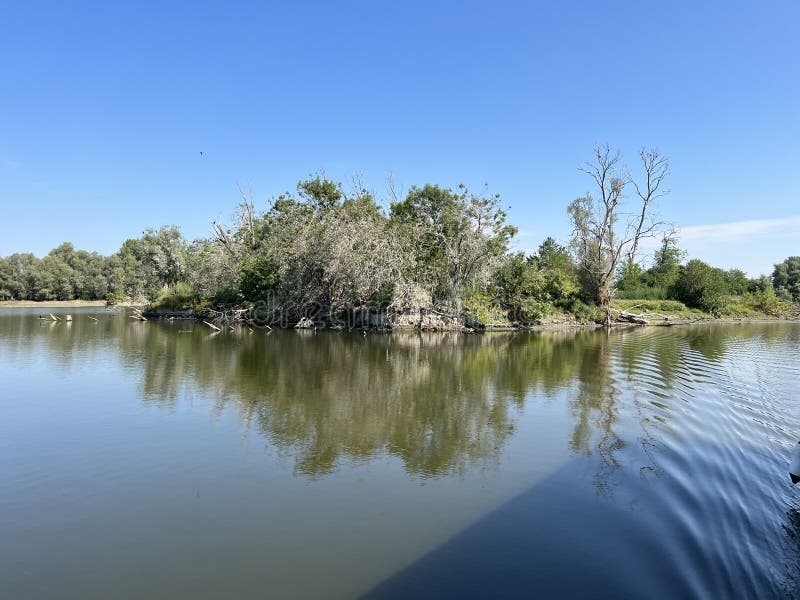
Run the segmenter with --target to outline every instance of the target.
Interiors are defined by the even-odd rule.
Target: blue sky
[[[294,187],[297,180],[321,169],[334,179],[361,172],[380,195],[389,170],[404,189],[415,183],[488,185],[511,206],[510,218],[520,229],[519,248],[535,248],[546,235],[568,238],[567,203],[590,190],[590,181],[576,169],[599,141],[619,147],[632,165],[640,145],[656,146],[672,159],[671,194],[661,202],[660,216],[683,228],[681,244],[691,255],[724,267],[740,266],[753,275],[771,270],[772,264],[800,251],[800,47],[797,42],[800,8],[798,2],[460,2],[110,3],[6,2],[0,10],[0,255],[29,250],[41,255],[65,239],[83,248],[109,254],[150,225],[178,224],[189,238],[208,235],[210,220],[230,217],[238,200],[237,183],[253,186],[257,203],[264,208],[269,197]]]

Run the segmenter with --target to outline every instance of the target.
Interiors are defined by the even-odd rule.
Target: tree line
[[[412,187],[402,195],[391,185],[380,199],[356,177],[347,187],[320,174],[299,182],[294,192],[274,197],[263,211],[257,211],[250,192],[244,192],[232,223],[213,223],[211,236],[188,242],[175,225],[147,230],[138,238],[126,240],[117,252],[107,257],[77,249],[65,242],[40,259],[28,253],[0,258],[0,299],[35,300],[105,299],[110,302],[145,301],[178,308],[247,306],[260,301],[297,307],[297,318],[306,305],[359,307],[379,303],[401,310],[431,309],[470,315],[479,323],[532,323],[552,313],[570,313],[584,319],[609,318],[611,301],[615,298],[674,299],[707,312],[722,315],[736,298],[763,312],[778,312],[783,302],[800,301],[800,257],[792,256],[775,266],[773,275],[750,279],[741,270],[721,270],[696,259],[686,262],[670,229],[655,218],[655,202],[664,196],[670,162],[655,150],[643,149],[639,155],[639,180],[633,177],[618,153],[606,146],[597,146],[592,162],[583,165],[596,191],[575,200],[567,207],[574,235],[563,244],[549,237],[531,254],[511,250],[516,230],[507,220],[499,195],[431,184]],[[661,245],[652,257],[642,257],[643,240],[660,235]]]

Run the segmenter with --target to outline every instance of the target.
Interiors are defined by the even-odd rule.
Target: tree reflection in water
[[[217,411],[234,407],[246,427],[254,427],[272,447],[293,457],[297,474],[314,477],[334,471],[342,460],[364,461],[385,452],[400,458],[408,472],[429,478],[463,472],[472,465],[496,461],[516,425],[516,417],[527,401],[546,402],[560,392],[567,394],[574,425],[569,445],[576,454],[596,453],[602,460],[595,482],[599,493],[606,494],[626,442],[616,431],[623,379],[661,388],[666,399],[676,377],[680,379],[680,361],[687,345],[712,360],[721,356],[731,332],[723,328],[706,332],[639,330],[625,332],[579,331],[480,335],[399,333],[385,334],[312,333],[287,331],[249,333],[245,328],[213,335],[203,326],[191,322],[141,323],[111,316],[96,324],[80,318],[71,326],[41,324],[32,319],[15,320],[14,338],[41,340],[58,350],[52,354],[65,369],[84,351],[117,352],[125,368],[140,374],[144,401],[173,408],[185,393],[194,391],[212,396]],[[641,443],[649,471],[659,471],[651,451],[657,446],[648,432],[653,416],[640,413]],[[670,409],[668,400],[655,419],[667,419]],[[635,390],[631,401],[638,407],[641,401]]]
[[[28,391],[54,395],[39,415],[57,433],[64,429],[58,417],[91,423],[98,438],[76,448],[77,453],[113,447],[115,433],[126,435],[126,450],[115,463],[140,485],[137,444],[149,444],[140,455],[151,471],[171,449],[165,480],[222,479],[230,468],[230,478],[216,487],[221,496],[241,503],[227,506],[229,519],[250,499],[253,513],[291,514],[304,537],[328,522],[325,514],[307,517],[344,483],[355,510],[352,522],[330,517],[356,549],[381,547],[364,533],[379,524],[391,548],[404,522],[383,517],[384,506],[418,520],[436,501],[440,511],[407,537],[436,543],[435,527],[442,515],[460,510],[458,518],[472,518],[496,501],[502,503],[427,561],[431,580],[441,583],[442,563],[454,567],[452,582],[461,582],[464,559],[474,560],[474,576],[492,575],[505,584],[505,575],[534,574],[556,586],[573,577],[575,560],[583,552],[608,559],[599,564],[611,580],[640,583],[645,591],[659,572],[673,598],[689,585],[700,596],[712,588],[724,596],[774,597],[779,584],[796,596],[800,560],[795,493],[786,476],[787,450],[797,442],[796,398],[798,325],[738,324],[693,327],[478,335],[321,333],[226,331],[215,336],[203,325],[186,322],[136,323],[122,315],[103,315],[97,324],[78,315],[72,324],[40,322],[31,314],[0,317],[0,355],[7,374],[26,369],[50,378],[44,387],[22,378],[11,380],[11,407],[26,415]],[[299,481],[267,458],[244,465],[226,454],[241,429],[290,460]],[[195,447],[208,407],[234,427]],[[379,464],[368,477],[346,466],[384,461],[393,458],[388,469]],[[304,479],[312,479],[321,496],[292,509],[307,492]],[[119,404],[104,397],[118,382],[124,387]],[[261,475],[266,477],[251,489],[240,474]],[[639,577],[630,579],[631,566],[643,560],[651,571],[634,568]],[[29,447],[33,474],[37,468],[36,440]],[[382,485],[382,507],[371,510],[377,488]],[[529,569],[532,556],[543,558],[543,570]],[[281,478],[280,494],[269,493],[277,472]],[[82,388],[87,369],[109,369],[87,380]],[[214,465],[205,473],[206,451],[213,451]],[[412,479],[437,478],[421,490]],[[169,513],[169,497],[152,514]],[[409,542],[403,564],[419,549]],[[398,489],[404,495],[394,507],[389,500]],[[110,472],[102,455],[93,464]],[[159,411],[141,410],[140,400]],[[161,418],[174,410],[181,419]],[[410,477],[393,469],[399,463]],[[549,567],[565,566],[554,576]],[[132,427],[124,420],[133,410]],[[69,476],[85,472],[76,466]]]

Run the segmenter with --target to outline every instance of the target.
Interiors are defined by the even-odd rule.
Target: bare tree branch
[[[634,261],[642,239],[656,235],[664,224],[653,218],[652,213],[655,201],[666,194],[663,184],[669,173],[669,161],[656,150],[641,149],[640,156],[644,169],[645,181],[639,184],[621,163],[621,155],[605,144],[594,147],[594,160],[583,164],[579,169],[591,177],[599,194],[598,201],[590,194],[576,200],[568,208],[573,221],[573,242],[581,259],[583,270],[591,280],[592,292],[597,303],[607,309],[607,319],[611,319],[608,307],[614,293],[613,281],[623,256]],[[625,217],[623,210],[624,191],[629,184],[633,186],[641,204],[636,214],[628,216],[623,227],[619,226],[620,217]]]
[[[641,210],[632,243],[627,256],[631,262],[635,261],[640,241],[643,237],[650,237],[652,233],[660,223],[652,221],[649,227],[645,225],[648,213],[654,201],[667,194],[668,190],[660,189],[669,172],[669,162],[667,158],[661,155],[657,149],[649,150],[643,147],[640,151],[640,157],[645,173],[645,183],[641,188],[635,180],[631,180],[637,195],[642,200]]]

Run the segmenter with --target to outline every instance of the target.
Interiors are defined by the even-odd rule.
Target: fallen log
[[[638,315],[624,311],[620,311],[616,318],[619,320],[632,323],[643,325],[649,325],[648,321],[641,315]]]
[[[219,332],[221,331],[221,328],[207,321],[201,321],[205,324],[216,331]]]

